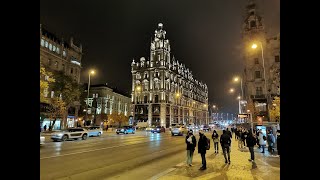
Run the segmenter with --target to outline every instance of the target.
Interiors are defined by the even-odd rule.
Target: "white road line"
[[[167,174],[176,169],[177,168],[172,168],[168,169],[154,176],[153,176],[149,179],[147,180],[156,180],[165,175],[166,174]]]
[[[114,146],[102,148],[90,150],[78,152],[71,153],[60,155],[45,157],[40,158],[40,160],[43,159],[47,159],[52,158],[65,156],[77,154],[89,152],[102,150],[107,149],[118,147],[127,146],[126,144],[124,145]]]

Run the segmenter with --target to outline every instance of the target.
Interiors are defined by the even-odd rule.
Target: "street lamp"
[[[230,91],[231,94],[232,92],[233,94],[234,90],[232,87],[229,91]]]
[[[87,92],[87,96],[86,111],[86,117],[85,115],[86,119],[87,121],[88,119],[88,111],[89,97],[90,83],[91,78],[91,74],[94,75],[95,73],[94,69],[93,71],[92,69],[91,71],[89,71],[88,86]]]

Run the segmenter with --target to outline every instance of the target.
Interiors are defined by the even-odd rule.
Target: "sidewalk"
[[[220,147],[219,148],[219,154],[215,154],[212,141],[211,142],[212,147],[208,150],[206,155],[207,165],[207,169],[202,171],[198,169],[201,167],[201,158],[196,149],[194,154],[193,163],[193,167],[186,166],[186,162],[181,163],[172,168],[168,168],[166,172],[152,178],[151,179],[167,180],[198,179],[204,180],[219,179],[219,180],[228,179],[228,180],[233,179],[252,180],[269,179],[275,180],[280,179],[280,158],[269,155],[267,149],[265,150],[265,154],[260,153],[259,149],[255,147],[255,161],[254,163],[247,161],[250,157],[250,153],[248,148],[241,151],[238,148],[238,142],[233,138],[231,146],[231,164],[225,164],[225,160]]]

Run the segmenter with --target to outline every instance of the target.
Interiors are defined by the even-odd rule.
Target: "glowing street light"
[[[237,78],[236,76],[234,79],[235,82],[238,82],[239,80],[238,76]]]
[[[94,75],[95,73],[95,71],[94,70],[90,70],[88,74],[89,74],[88,82],[87,97],[86,110],[86,114],[85,119],[88,120],[87,117],[88,119],[88,110],[89,96],[90,86],[91,74]]]
[[[241,98],[241,96],[238,96],[237,99],[240,100]]]
[[[216,105],[213,105],[213,108],[216,108]]]
[[[230,91],[231,94],[232,92],[233,94],[234,90],[232,87],[229,91]]]
[[[179,98],[180,96],[180,94],[178,93],[176,93],[176,97]]]
[[[257,48],[257,44],[253,43],[251,47],[252,49],[256,49]]]
[[[140,85],[139,87],[138,85],[136,89],[138,90],[136,91],[138,91],[142,90],[141,89]]]

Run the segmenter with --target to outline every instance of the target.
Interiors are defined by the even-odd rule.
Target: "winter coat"
[[[231,138],[228,133],[224,133],[226,134],[222,134],[220,138],[220,142],[222,147],[230,146],[231,144]]]
[[[266,142],[267,141],[263,140],[263,133],[259,133],[258,140],[259,138],[259,144],[262,145],[266,145]]]
[[[256,138],[252,135],[248,135],[248,138],[247,136],[246,141],[247,147],[253,147],[256,143]]]
[[[196,136],[192,135],[192,142],[191,144],[189,141],[186,140],[191,136],[187,135],[185,141],[187,145],[187,146],[186,150],[193,150],[194,152],[196,145],[197,142],[195,137]]]
[[[215,133],[215,136],[213,132],[212,136],[213,142],[219,142],[219,137],[218,133]]]
[[[227,130],[229,131],[226,131],[228,135],[232,138],[232,134],[231,131]]]
[[[207,141],[207,137],[204,135],[200,135],[198,143],[198,153],[204,153],[205,154],[206,153]]]
[[[267,139],[268,145],[273,146],[273,145],[275,142],[275,138],[273,134],[271,133],[267,135]]]

